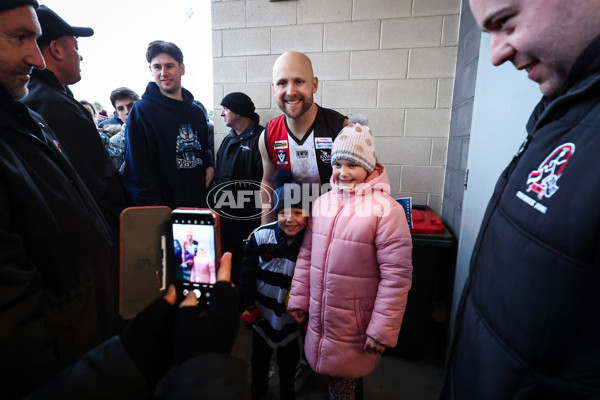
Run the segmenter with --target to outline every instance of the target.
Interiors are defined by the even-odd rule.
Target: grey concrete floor
[[[364,400],[431,400],[438,399],[443,379],[443,360],[442,351],[435,343],[432,335],[431,340],[427,340],[423,358],[416,360],[412,360],[392,355],[384,354],[380,363],[372,374],[364,378]],[[312,374],[304,387],[296,393],[296,400],[321,400],[328,399],[327,390],[327,377]],[[232,354],[246,361],[248,373],[246,379],[250,382],[251,329],[241,325]],[[276,367],[275,371],[269,380],[270,387],[268,393],[264,396],[264,400],[279,399],[278,382]]]

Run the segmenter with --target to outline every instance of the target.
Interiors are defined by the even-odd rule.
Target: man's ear
[[[55,59],[59,61],[63,59],[64,52],[62,46],[59,42],[58,40],[53,40],[49,43],[48,48],[48,54]]]
[[[180,64],[181,69],[182,73],[181,71],[181,75],[185,75],[185,64],[183,63]]]
[[[313,94],[317,92],[318,86],[318,77],[314,76],[313,79]]]

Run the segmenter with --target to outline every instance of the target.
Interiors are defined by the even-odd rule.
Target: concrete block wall
[[[481,33],[470,11],[469,4],[466,0],[462,6],[459,34],[459,44],[457,59],[456,73],[448,147],[447,167],[446,168],[442,218],[446,224],[457,238],[459,237],[464,193],[464,185],[467,172],[467,163],[470,139],[475,90],[475,86],[479,56]]]
[[[414,204],[427,204],[441,213],[445,176],[459,26],[461,0],[293,0],[276,1],[262,0],[212,0],[213,57],[214,67],[215,141],[217,146],[228,131],[221,118],[219,104],[223,96],[234,91],[243,91],[252,98],[263,123],[281,114],[271,91],[272,67],[275,60],[282,52],[293,50],[306,53],[312,60],[315,74],[319,79],[319,87],[314,100],[321,106],[335,109],[347,115],[358,112],[366,114],[375,136],[378,158],[387,168],[394,197],[412,196]]]

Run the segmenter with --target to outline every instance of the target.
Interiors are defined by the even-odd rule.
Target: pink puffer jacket
[[[319,197],[313,206],[312,215],[297,262],[287,309],[300,309],[309,311],[308,328],[305,343],[305,352],[312,369],[321,374],[350,378],[362,377],[371,373],[379,361],[381,356],[366,353],[363,349],[367,335],[389,347],[395,347],[412,279],[412,241],[403,208],[390,195],[389,182],[384,167],[378,163],[369,178],[350,193],[341,191],[332,180],[333,190]]]

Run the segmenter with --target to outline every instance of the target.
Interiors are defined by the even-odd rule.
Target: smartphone
[[[122,318],[129,319],[134,317],[156,299],[163,296],[172,280],[169,275],[168,267],[170,227],[171,208],[164,206],[154,207],[131,207],[122,211],[120,219],[120,289],[119,310]]]
[[[194,292],[198,300],[198,306],[205,307],[210,305],[211,296],[213,285],[216,283],[220,257],[220,242],[219,219],[217,214],[209,209],[177,208],[171,214],[171,221],[173,248],[172,258],[175,271],[175,281],[179,299],[183,299],[190,292]]]

